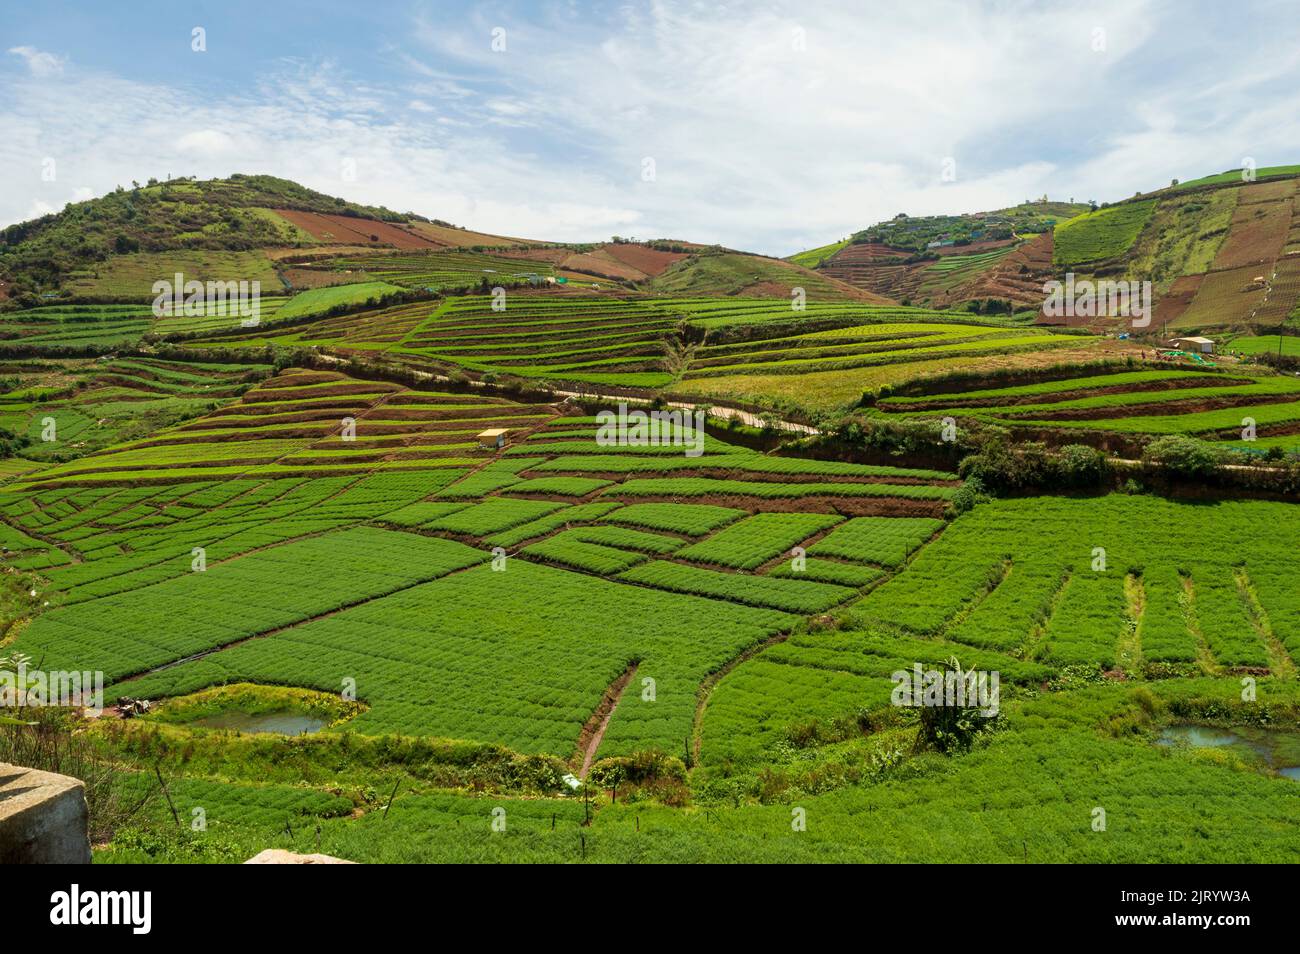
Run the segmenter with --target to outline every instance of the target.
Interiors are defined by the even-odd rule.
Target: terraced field
[[[674,446],[620,447],[597,440],[596,417],[566,409],[354,379],[332,372],[291,370],[267,379],[201,417],[128,444],[13,477],[0,490],[0,531],[10,567],[40,577],[30,621],[6,647],[57,666],[103,668],[115,695],[165,700],[158,716],[127,726],[125,738],[160,730],[201,753],[191,769],[173,768],[172,799],[204,805],[216,833],[242,847],[290,817],[292,829],[321,827],[321,848],[364,860],[494,854],[473,832],[499,808],[539,858],[565,858],[584,812],[558,774],[597,776],[646,752],[677,753],[699,798],[732,791],[714,810],[751,833],[774,823],[772,780],[822,779],[798,800],[818,813],[819,852],[889,854],[885,844],[848,821],[862,810],[891,812],[892,787],[831,771],[831,764],[911,764],[890,701],[896,671],[947,661],[1001,673],[1006,730],[952,765],[960,773],[1002,759],[1033,775],[1041,754],[1065,745],[1126,767],[1097,783],[1118,798],[1132,770],[1188,772],[1145,743],[1105,741],[1077,715],[1085,701],[1104,717],[1125,708],[1133,684],[1192,706],[1242,672],[1290,694],[1300,652],[1300,617],[1288,580],[1295,516],[1287,504],[1230,501],[1195,508],[1145,496],[998,500],[950,521],[943,512],[959,485],[949,472],[762,455],[708,435],[698,458]],[[530,760],[548,781],[493,780],[482,798],[422,782],[396,800],[385,829],[338,792],[328,762],[278,763],[282,746],[332,753],[346,731],[355,758],[381,760],[380,752],[427,751],[437,779],[461,779],[480,758]],[[982,391],[883,400],[918,412],[1040,409],[1067,395],[1132,399],[1257,387],[1217,373],[1137,370]],[[222,692],[356,693],[342,721],[310,738],[278,742],[192,725],[180,715],[216,686]],[[600,802],[587,850],[609,861],[635,849],[638,829],[676,846],[700,839],[753,859],[766,849],[695,827],[680,810],[645,802],[638,821],[618,806]],[[1236,808],[1274,817],[1284,782],[1248,774],[1235,783]],[[1061,694],[1040,689],[1065,672],[1123,671],[1129,681]],[[501,452],[477,447],[479,428],[508,427],[509,442]],[[1052,819],[1053,797],[1033,794],[1018,811]],[[1203,799],[1226,769],[1201,766]],[[1065,841],[1080,858],[1094,857],[1095,843]],[[101,860],[136,859],[123,842]],[[213,772],[216,753],[245,762]],[[962,841],[996,858],[998,842]],[[1034,735],[1046,711],[1054,730]]]
[[[1059,378],[1003,388],[973,390],[940,395],[892,396],[881,399],[875,407],[885,414],[969,418],[1011,427],[1080,429],[1149,435],[1182,434],[1239,441],[1247,417],[1255,422],[1257,436],[1263,439],[1292,433],[1300,419],[1300,382],[1289,376],[1166,370],[1120,371],[1087,377]]]
[[[414,365],[434,369],[462,368],[477,373],[649,389],[681,383],[685,390],[699,390],[696,379],[766,373],[785,374],[843,370],[946,358],[1016,354],[1083,345],[1087,338],[1047,332],[1006,321],[978,321],[966,313],[843,302],[811,303],[799,311],[782,299],[716,298],[621,298],[507,293],[503,299],[474,295],[453,297],[434,305],[419,303],[297,324],[290,328],[259,328],[200,343],[231,348],[302,345],[388,353]]]
[[[1110,497],[1092,500],[1044,499],[1028,502],[1003,502],[981,510],[975,519],[960,522],[898,576],[874,590],[859,604],[862,617],[889,622],[908,631],[1058,665],[1086,664],[1137,672],[1150,665],[1181,664],[1211,672],[1244,667],[1289,672],[1300,648],[1295,602],[1284,583],[1291,508],[1248,502],[1215,503],[1196,524],[1179,520],[1179,505],[1159,500]],[[1205,531],[1230,525],[1239,529],[1232,542],[1221,538],[1212,553],[1201,545]],[[1059,547],[1071,527],[1086,528],[1075,550]],[[1095,546],[1105,549],[1105,567],[1098,568]],[[1127,619],[1136,623],[1136,637],[1127,638]],[[1145,528],[1164,527],[1158,541]],[[948,581],[941,595],[935,591],[939,578]]]
[[[268,380],[199,419],[41,472],[42,481],[48,484],[68,481],[106,483],[138,478],[158,481],[264,474],[278,476],[368,472],[374,470],[470,466],[482,460],[475,435],[490,427],[528,428],[544,421],[553,412],[546,406],[519,405],[495,398],[423,394],[382,382],[357,381],[333,372],[296,371]]]
[[[146,335],[167,335],[222,330],[238,329],[246,319],[233,304],[207,306],[207,314],[154,316],[152,303],[139,305],[52,305],[21,311],[4,313],[0,319],[0,354],[20,348],[30,352],[44,350],[54,352],[89,347],[107,348],[137,343]],[[272,321],[286,301],[283,297],[267,297],[260,300],[257,308],[259,321]]]
[[[952,324],[905,323],[872,324],[793,336],[748,341],[742,344],[702,347],[685,375],[685,379],[758,373],[797,373],[838,370],[899,362],[921,361],[957,355],[1005,354],[1021,350],[1031,351],[1064,346],[1076,346],[1081,342],[1077,336],[1046,333],[1036,329],[1012,329]]]
[[[65,288],[65,293],[82,298],[148,298],[153,296],[153,284],[161,278],[169,279],[177,272],[184,273],[186,280],[213,281],[259,281],[265,294],[281,287],[273,263],[261,250],[243,251],[203,250],[173,250],[166,252],[142,252],[114,257],[111,262],[92,264],[71,274]]]
[[[491,285],[511,285],[553,277],[558,274],[553,266],[544,261],[510,258],[500,255],[465,251],[433,251],[429,252],[383,253],[331,258],[319,264],[309,263],[299,266],[302,270],[350,273],[354,282],[360,276],[405,287],[438,290],[445,288],[462,289],[476,286],[485,280]]]
[[[1300,599],[1295,588],[1295,461],[1274,452],[1201,481],[1137,456],[1155,436],[1188,435],[1261,452],[1300,445],[1300,378],[1224,356],[1216,368],[1149,358],[1153,343],[1037,326],[1026,309],[1055,270],[1148,273],[1162,298],[1158,324],[1220,323],[1219,352],[1290,354],[1292,338],[1248,333],[1282,330],[1294,310],[1300,259],[1295,177],[1238,186],[1213,177],[1071,218],[1081,207],[1035,200],[1009,216],[902,216],[788,262],[677,241],[529,244],[334,200],[275,180],[227,184],[289,197],[283,213],[176,202],[264,229],[287,246],[177,259],[218,272],[261,255],[295,293],[265,297],[256,326],[222,314],[156,316],[135,288],[156,259],[116,254],[78,278],[117,300],[3,311],[0,324],[0,666],[103,672],[108,705],[67,736],[112,763],[114,793],[140,809],[95,840],[97,862],[240,861],[270,845],[364,861],[1123,861],[1299,860]],[[961,422],[961,453],[1082,442],[1112,450],[1103,487],[1069,497],[1038,486],[1012,497],[922,440],[947,417]],[[730,401],[738,419],[694,433],[681,415],[651,441],[611,440],[602,411],[623,400],[647,409]],[[908,676],[933,687],[952,666],[992,679],[996,693],[950,719],[898,698]],[[1243,734],[1252,745],[1198,752],[1176,740],[1190,724]],[[47,730],[3,711],[0,744]],[[938,308],[913,308],[862,290],[874,282]],[[769,412],[804,425],[797,440],[768,423]],[[14,297],[41,302],[30,268]],[[225,195],[181,180],[179,198]],[[1251,481],[1248,499],[1232,499],[1235,478]],[[184,826],[201,807],[210,829]]]
[[[491,299],[471,296],[450,301],[404,338],[400,351],[444,361],[477,371],[502,371],[528,377],[549,377],[578,381],[652,387],[667,383],[673,376],[659,369],[663,358],[662,345],[677,322],[663,302],[608,299],[594,301],[522,297],[508,298],[504,310],[494,310]]]
[[[289,683],[325,692],[354,677],[367,710],[349,723],[360,733],[401,732],[501,742],[521,751],[570,756],[605,690],[632,661],[659,686],[653,706],[625,702],[614,714],[597,755],[620,754],[650,745],[669,747],[692,731],[696,693],[706,677],[742,652],[795,626],[800,616],[856,599],[860,589],[940,530],[942,505],[956,489],[953,474],[768,457],[710,439],[703,457],[691,458],[659,448],[604,447],[592,439],[595,418],[557,416],[556,410],[354,381],[337,375],[299,371],[278,375],[217,412],[165,434],[25,476],[0,495],[14,566],[46,571],[57,603],[23,631],[13,648],[51,661],[90,658],[126,691],[159,697],[230,682]],[[471,433],[489,425],[510,426],[514,442],[499,456],[477,449]],[[255,600],[229,624],[211,608],[240,594]],[[799,544],[814,558],[811,573],[780,573]],[[344,416],[356,420],[355,442],[335,434]],[[382,654],[364,645],[377,627],[385,632]],[[196,546],[207,564],[195,572]]]
[[[1054,261],[1059,267],[1067,268],[1117,257],[1128,251],[1155,210],[1155,202],[1134,202],[1121,204],[1076,217],[1058,226],[1054,234]]]
[[[0,395],[0,427],[28,440],[23,452],[29,458],[48,461],[78,458],[133,436],[141,436],[208,412],[239,395],[270,373],[270,366],[251,364],[213,364],[167,361],[141,357],[104,359],[60,364],[39,361],[9,363],[8,368],[21,376],[17,380],[39,382]]]

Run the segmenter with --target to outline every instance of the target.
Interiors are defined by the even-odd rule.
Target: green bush
[[[1182,435],[1172,435],[1154,440],[1143,450],[1142,461],[1158,464],[1174,474],[1189,477],[1201,477],[1212,473],[1223,461],[1223,451],[1206,442]]]

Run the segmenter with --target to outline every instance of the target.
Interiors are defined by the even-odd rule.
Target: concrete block
[[[0,762],[0,863],[87,864],[91,859],[88,831],[88,813],[82,781],[74,778],[12,765]]]

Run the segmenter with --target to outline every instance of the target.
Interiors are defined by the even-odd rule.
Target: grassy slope
[[[794,264],[808,268],[815,268],[824,260],[833,255],[848,244],[848,239],[828,244],[821,247],[803,251],[789,256],[785,259]]]
[[[237,251],[202,249],[139,253],[112,257],[104,263],[96,263],[72,273],[64,287],[71,295],[88,298],[128,298],[145,299],[153,296],[152,285],[159,280],[174,281],[175,272],[183,273],[185,281],[259,281],[263,294],[276,294],[282,290],[282,285],[270,260],[260,251]]]
[[[1122,254],[1130,248],[1154,211],[1156,204],[1152,201],[1119,204],[1079,216],[1057,226],[1054,235],[1054,263],[1062,268],[1108,259]]]
[[[384,282],[376,281],[345,285],[332,286],[305,291],[293,297],[275,315],[277,320],[295,318],[317,313],[322,313],[336,306],[361,303],[390,294],[405,291],[401,287]]]
[[[804,288],[809,299],[866,300],[884,303],[888,300],[788,262],[734,252],[704,252],[675,264],[647,284],[648,289],[655,294],[679,296],[735,295],[743,294],[772,295],[798,287]]]
[[[1202,186],[1223,184],[1242,183],[1248,181],[1242,178],[1243,169],[1235,169],[1189,181],[1181,183],[1175,188],[1184,189]],[[1300,165],[1289,165],[1260,168],[1256,170],[1255,178],[1259,179],[1274,176],[1291,176],[1300,175]]]

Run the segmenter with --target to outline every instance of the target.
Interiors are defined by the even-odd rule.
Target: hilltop
[[[17,298],[71,294],[85,296],[116,294],[93,281],[106,263],[123,264],[124,257],[183,252],[194,256],[192,263],[219,279],[229,270],[248,278],[266,277],[265,255],[247,256],[248,252],[269,249],[301,249],[333,245],[444,248],[470,244],[511,244],[514,240],[465,232],[445,222],[411,212],[399,213],[381,206],[368,206],[318,192],[294,182],[272,176],[235,174],[226,179],[198,180],[183,178],[119,187],[107,195],[67,205],[62,211],[0,229],[0,279],[5,283],[2,297]],[[168,268],[149,268],[146,260],[144,271],[166,273]]]
[[[911,216],[905,212],[861,230],[840,241],[790,256],[787,260],[885,297],[933,307],[947,307],[992,298],[1003,302],[1002,311],[1034,301],[1033,283],[1022,276],[1036,276],[1044,243],[1039,241],[1059,224],[1096,207],[1087,203],[1053,201],[1045,197],[1006,209],[949,215]]]
[[[1156,303],[1154,320],[1161,328],[1229,332],[1269,329],[1300,321],[1300,211],[1295,204],[1300,166],[1262,168],[1248,175],[1237,169],[1142,194],[1064,223],[1056,228],[1053,267],[1057,275],[1071,270],[1078,276],[1152,282]]]
[[[888,298],[782,260],[672,238],[640,242],[616,236],[607,242],[559,243],[478,232],[420,214],[355,203],[272,176],[236,174],[227,179],[151,181],[67,206],[65,210],[0,230],[0,301],[28,306],[58,302],[137,302],[151,296],[152,283],[179,271],[199,281],[259,280],[264,294],[290,293],[323,285],[385,282],[412,289],[439,291],[549,283],[587,291],[618,288],[667,295],[791,296],[797,287],[820,299],[886,303]]]
[[[1159,328],[1237,332],[1300,323],[1300,211],[1295,204],[1300,165],[1244,170],[1236,169],[1166,186],[1114,203],[1053,202],[1043,199],[994,212],[922,217],[901,214],[840,241],[789,257],[790,261],[882,296],[931,307],[964,307],[1002,311],[1040,308],[1044,283],[1073,272],[1078,280],[1151,281]],[[1069,322],[1103,330],[1115,324],[1114,320],[1085,318]]]

